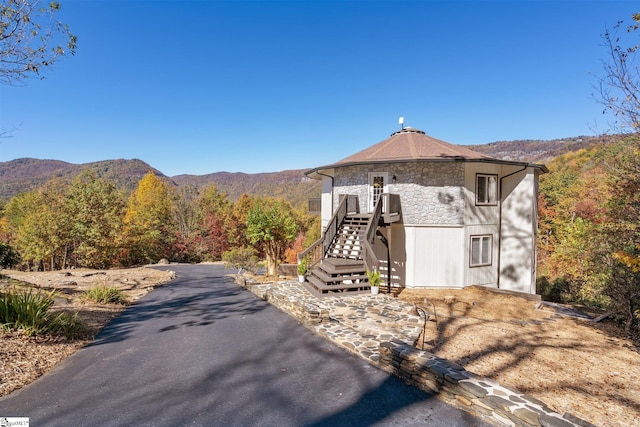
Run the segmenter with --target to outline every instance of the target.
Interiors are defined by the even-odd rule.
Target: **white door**
[[[388,172],[370,172],[369,175],[369,200],[368,202],[369,212],[373,212],[376,202],[381,194],[388,192]]]

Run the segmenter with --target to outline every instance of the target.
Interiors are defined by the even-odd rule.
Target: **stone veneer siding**
[[[389,176],[388,192],[400,195],[403,223],[415,225],[464,225],[464,164],[460,162],[409,162],[399,163],[349,166],[336,169],[334,180],[334,207],[339,204],[339,194],[353,194],[359,197],[361,212],[368,212],[368,173],[373,172],[387,172]],[[395,174],[396,182],[391,181]]]

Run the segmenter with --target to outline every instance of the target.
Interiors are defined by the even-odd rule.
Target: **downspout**
[[[515,171],[500,178],[499,185],[499,200],[500,198],[498,225],[499,225],[498,232],[498,249],[497,270],[498,274],[497,279],[497,288],[500,289],[501,267],[501,248],[502,226],[502,207],[503,203],[502,196],[502,188],[504,179],[526,170],[530,166],[526,165],[522,169]]]

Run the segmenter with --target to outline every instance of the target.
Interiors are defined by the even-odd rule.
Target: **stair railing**
[[[388,193],[381,194],[384,198],[383,206],[385,210],[384,214],[392,214],[399,213],[400,209],[400,195]]]
[[[303,258],[307,260],[307,269],[310,270],[322,260],[329,249],[332,242],[335,236],[338,232],[348,213],[359,212],[359,203],[357,195],[340,195],[340,202],[331,219],[325,229],[322,236],[309,247],[297,255],[299,264]]]
[[[361,243],[363,251],[362,250],[362,255],[365,265],[366,271],[379,271],[379,262],[373,250],[372,246],[375,240],[375,237],[379,222],[383,212],[383,196],[381,193],[376,201],[374,210],[365,230],[364,234],[365,238]]]
[[[375,240],[375,236],[378,225],[382,216],[383,210],[383,199],[384,195],[380,194],[375,204],[375,207],[366,229],[366,240],[371,244],[373,244]]]

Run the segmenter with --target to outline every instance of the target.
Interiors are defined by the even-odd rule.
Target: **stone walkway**
[[[310,329],[413,385],[436,394],[449,403],[492,422],[509,426],[584,427],[591,424],[570,414],[561,415],[555,412],[544,403],[524,394],[507,389],[489,379],[480,377],[467,371],[463,367],[425,351],[420,351],[416,346],[424,325],[425,316],[413,314],[413,305],[382,293],[377,295],[363,294],[318,298],[312,295],[296,281],[285,281],[268,284],[250,283],[242,279],[237,282],[259,297],[293,316]]]
[[[379,343],[398,340],[409,345],[415,345],[421,333],[425,318],[411,314],[413,305],[387,295],[381,292],[377,295],[361,294],[346,296],[318,298],[309,293],[297,281],[286,281],[273,284],[248,284],[246,287],[259,297],[270,302],[284,311],[288,312],[319,334],[344,347],[366,359],[375,363],[379,361]]]

